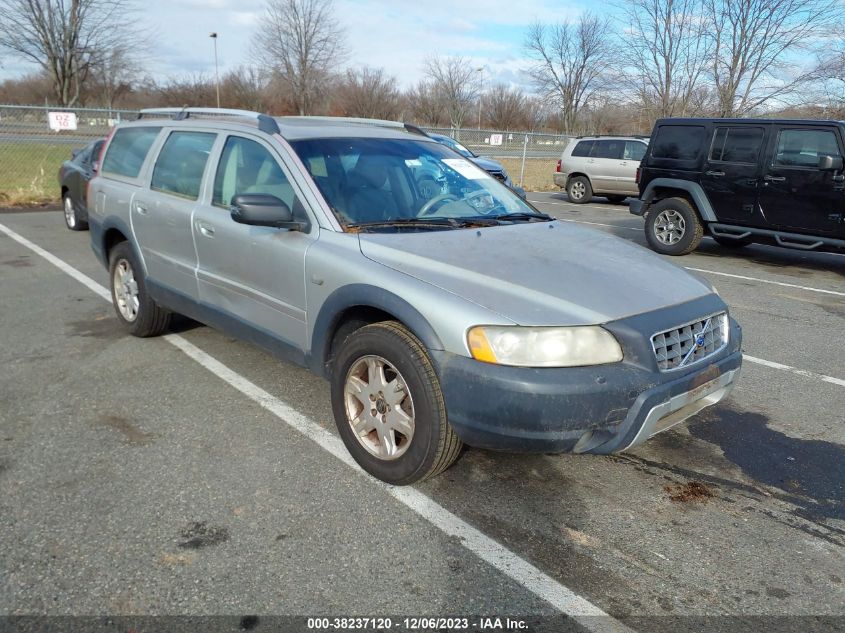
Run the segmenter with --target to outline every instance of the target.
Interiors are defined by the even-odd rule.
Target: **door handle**
[[[786,177],[780,176],[772,176],[768,174],[764,176],[764,181],[771,182],[782,182],[786,180]]]
[[[207,237],[213,237],[215,232],[214,227],[210,225],[201,222],[197,222],[197,227],[201,234]]]
[[[705,175],[716,177],[721,177],[725,176],[725,172],[721,171],[711,171],[713,170],[705,172]]]

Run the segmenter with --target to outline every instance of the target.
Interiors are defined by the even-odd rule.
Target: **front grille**
[[[660,371],[667,371],[684,368],[705,359],[721,350],[728,342],[728,319],[727,314],[723,312],[654,335],[651,339],[653,349]]]

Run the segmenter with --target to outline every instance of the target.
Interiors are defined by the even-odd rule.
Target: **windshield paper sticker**
[[[468,161],[464,159],[450,159],[442,159],[442,162],[457,172],[464,177],[470,180],[478,180],[486,178],[490,178],[489,174]]]

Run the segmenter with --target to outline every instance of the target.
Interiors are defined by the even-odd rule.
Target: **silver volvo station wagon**
[[[740,373],[741,330],[712,286],[632,243],[542,214],[489,174],[413,126],[383,121],[311,117],[273,117],[245,111],[188,108],[147,110],[135,121],[118,126],[107,141],[98,173],[89,186],[89,224],[93,250],[109,272],[116,314],[131,334],[146,338],[166,331],[172,313],[180,313],[252,343],[329,379],[336,426],[348,450],[368,473],[391,484],[407,484],[439,474],[458,458],[463,445],[512,451],[599,453],[622,452],[727,397]]]

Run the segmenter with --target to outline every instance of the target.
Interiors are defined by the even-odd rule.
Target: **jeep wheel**
[[[612,204],[618,205],[623,203],[627,196],[623,195],[606,195],[607,200]]]
[[[361,467],[375,477],[390,484],[405,485],[439,474],[451,465],[458,456],[463,445],[448,423],[444,400],[434,368],[421,342],[400,323],[389,321],[365,326],[351,334],[345,341],[332,365],[331,392],[333,412],[340,436],[352,456]]]
[[[752,243],[753,241],[750,237],[734,238],[712,235],[711,237],[720,245],[729,248],[742,248]]]
[[[592,198],[592,189],[589,179],[583,176],[577,176],[570,179],[567,185],[567,194],[570,202],[580,204],[589,202]]]
[[[67,191],[63,196],[63,206],[65,219],[67,228],[74,231],[82,231],[88,229],[88,224],[86,221],[79,219],[78,213],[76,206],[71,197]]]
[[[170,321],[171,313],[157,305],[147,293],[142,271],[133,251],[128,242],[121,242],[114,247],[109,255],[109,270],[111,282],[111,294],[116,313],[131,334],[138,337],[146,337],[157,336],[166,330]]]
[[[696,211],[687,200],[680,198],[668,198],[658,202],[649,209],[645,224],[646,237],[649,245],[652,249],[662,254],[671,255],[685,255],[696,249],[702,239],[704,230],[703,225]]]

